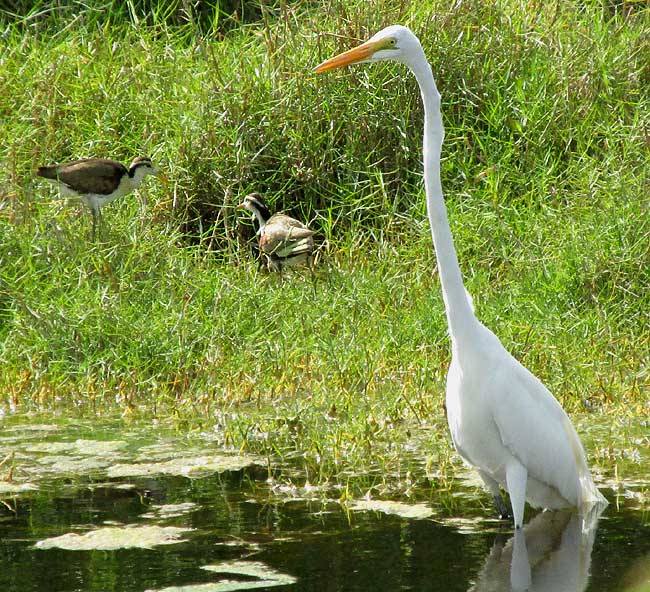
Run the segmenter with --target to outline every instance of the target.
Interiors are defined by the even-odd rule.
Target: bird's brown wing
[[[291,217],[284,214],[276,214],[267,221],[266,226],[276,227],[279,229],[285,229],[286,232],[291,234],[292,238],[303,238],[314,235],[314,231],[310,229],[307,225]]]
[[[42,177],[59,181],[75,191],[82,194],[92,193],[99,194],[110,194],[116,189],[122,177],[128,173],[126,167],[119,162],[107,159],[84,159],[65,164],[39,168],[37,174]]]
[[[312,237],[314,232],[301,222],[283,214],[276,214],[269,219],[265,225],[259,241],[261,250],[268,254],[274,254],[284,257],[301,252],[311,251],[313,248],[313,241]],[[298,252],[293,253],[294,249]]]

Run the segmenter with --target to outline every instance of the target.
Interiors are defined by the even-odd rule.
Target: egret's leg
[[[506,504],[503,498],[498,491],[493,497],[495,505],[499,514],[499,518],[505,520],[510,517],[510,513]]]
[[[494,502],[500,518],[505,519],[509,518],[509,512],[506,504],[501,496],[499,486],[496,480],[495,480],[485,473],[479,470],[479,474],[489,492],[493,495]]]
[[[532,580],[531,569],[527,552],[525,536],[523,529],[516,529],[514,535],[513,550],[511,562],[511,569],[510,573],[511,589],[513,592],[526,591],[531,589]]]
[[[523,519],[526,496],[527,469],[516,460],[512,460],[508,465],[506,469],[506,481],[511,503],[516,528],[521,528],[523,523]]]

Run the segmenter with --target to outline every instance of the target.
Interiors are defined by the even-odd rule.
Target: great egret
[[[93,222],[92,236],[94,240],[98,218],[101,222],[101,208],[106,204],[135,190],[147,175],[158,175],[159,171],[148,157],[136,157],[128,169],[122,163],[109,159],[91,158],[78,160],[68,163],[39,167],[36,174],[57,186],[61,195],[66,196],[78,197],[86,203],[92,212]]]
[[[547,388],[506,350],[497,337],[476,318],[470,298],[464,287],[445,207],[440,176],[440,157],[444,134],[440,107],[441,99],[430,67],[418,38],[407,27],[396,25],[383,29],[363,44],[323,62],[314,71],[320,73],[352,64],[388,60],[395,60],[407,66],[415,76],[420,88],[424,109],[424,132],[423,145],[424,177],[428,214],[437,261],[452,347],[452,357],[447,378],[446,403],[449,426],[454,444],[462,458],[476,469],[493,497],[501,516],[506,517],[508,513],[499,490],[500,485],[509,492],[515,527],[522,527],[525,501],[536,507],[552,508],[577,507],[605,500],[593,483],[581,442],[568,416]]]
[[[259,227],[258,233],[259,247],[267,260],[269,271],[281,271],[286,267],[294,267],[304,265],[311,265],[314,243],[313,237],[314,232],[301,222],[287,215],[281,213],[271,214],[269,209],[262,197],[256,192],[245,197],[240,206],[252,213],[253,220],[257,220]]]

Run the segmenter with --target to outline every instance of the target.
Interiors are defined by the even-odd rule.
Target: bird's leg
[[[95,242],[97,225],[98,212],[95,208],[91,208],[92,218],[92,241]]]
[[[266,264],[266,259],[261,250],[255,243],[251,242],[250,245],[251,253],[253,257],[254,261],[256,261],[258,266],[258,271],[263,269]]]
[[[520,591],[530,590],[532,582],[531,568],[528,556],[524,530],[519,528],[515,530],[512,552],[510,575],[511,590],[516,591]]]
[[[494,502],[498,512],[500,519],[508,519],[510,516],[507,505],[501,495],[497,481],[492,478],[484,472],[479,470],[479,474],[489,492],[492,494]]]
[[[279,259],[272,254],[270,255],[266,255],[267,265],[268,271],[273,272],[277,272],[282,278],[282,273],[283,269],[282,265]]]
[[[516,528],[521,528],[523,523],[524,508],[526,497],[527,469],[520,463],[514,459],[506,466],[506,479],[507,487],[510,498]]]
[[[499,514],[499,519],[505,520],[510,518],[510,513],[508,507],[500,493],[496,493],[493,497],[495,505]]]
[[[312,285],[312,289],[315,297],[316,293],[317,281],[315,270],[315,266],[314,257],[310,255],[307,260],[307,265],[310,273],[310,277]]]
[[[104,228],[103,217],[101,213],[101,208],[97,207],[97,221],[98,231],[100,235],[100,240],[102,237],[102,233]]]

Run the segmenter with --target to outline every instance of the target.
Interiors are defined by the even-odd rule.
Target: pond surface
[[[567,513],[529,513],[523,535],[514,537],[512,526],[493,520],[488,510],[466,514],[461,509],[439,516],[424,495],[418,500],[401,501],[361,500],[343,505],[322,491],[291,485],[277,476],[269,481],[266,460],[214,449],[206,438],[202,447],[150,425],[147,431],[108,423],[105,427],[40,423],[0,420],[0,590],[4,592],[47,591],[142,591],[221,592],[238,590],[343,591],[399,590],[484,591],[512,590],[649,592],[650,588],[650,481],[639,478],[601,489],[611,502],[601,515],[581,517]],[[472,486],[467,494],[478,498],[484,494]]]

